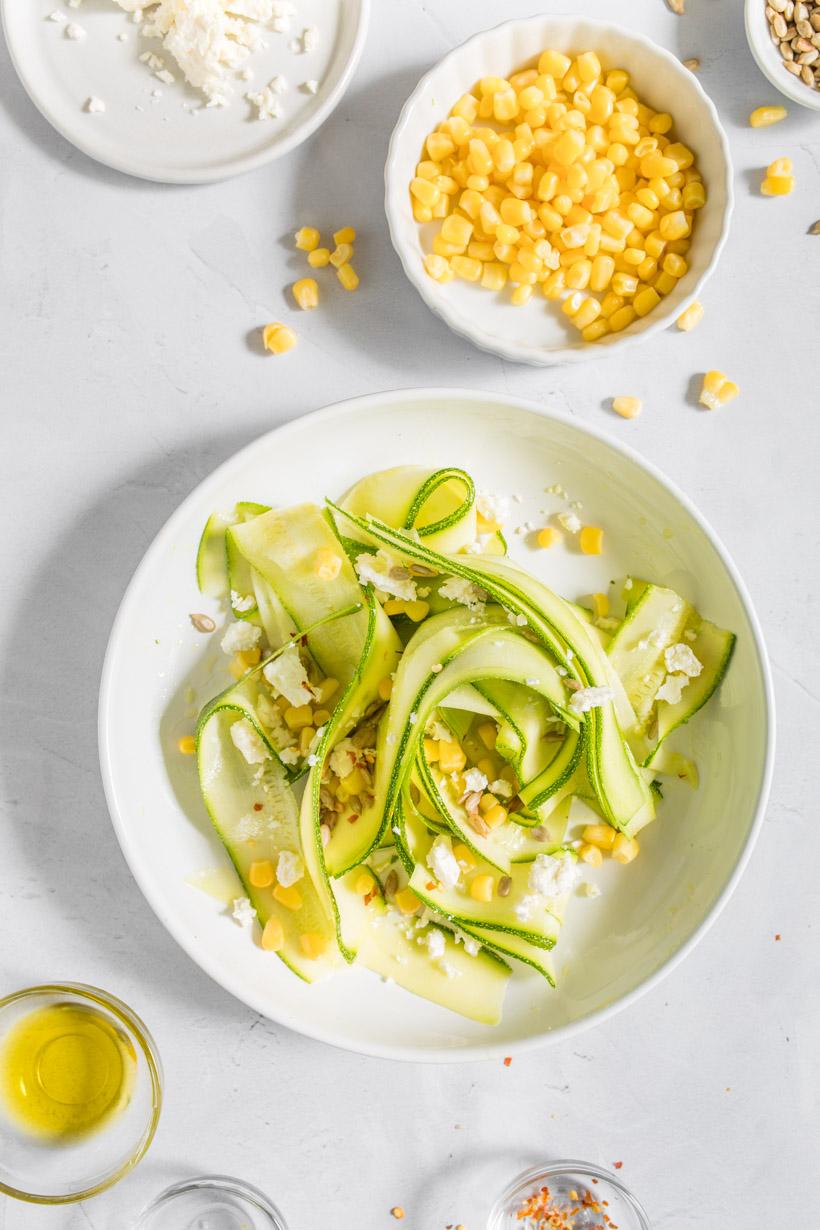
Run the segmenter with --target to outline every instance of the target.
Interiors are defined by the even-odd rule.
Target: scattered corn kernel
[[[275,876],[273,864],[270,860],[253,861],[250,866],[248,876],[250,884],[254,887],[263,888],[268,887],[273,883]]]
[[[310,253],[317,249],[321,241],[320,231],[313,227],[301,227],[294,236],[296,248],[303,251]]]
[[[553,527],[549,526],[541,528],[537,533],[536,538],[539,547],[547,549],[552,547],[560,541],[561,537],[560,531]]]
[[[317,959],[327,950],[327,941],[325,937],[318,933],[314,932],[305,932],[300,937],[300,946],[304,955],[313,960]]]
[[[609,596],[605,593],[597,592],[592,594],[592,598],[594,613],[597,618],[604,618],[608,616],[610,607]]]
[[[439,755],[439,746],[438,741],[426,737],[423,742],[424,755],[428,763],[434,763],[438,761]]]
[[[615,829],[606,824],[592,824],[584,827],[582,834],[582,841],[587,844],[593,845],[605,851],[611,850],[617,834]]]
[[[424,266],[427,273],[433,280],[441,282],[448,280],[452,277],[449,260],[445,257],[434,253],[427,253],[424,258]]]
[[[683,331],[690,331],[696,327],[702,319],[704,314],[704,309],[702,303],[695,299],[676,320],[677,328]]]
[[[184,755],[192,755],[196,753],[196,738],[191,735],[187,735],[180,738],[177,743],[178,751]]]
[[[496,746],[498,732],[495,724],[490,722],[480,724],[477,732],[481,741],[488,750],[493,751]]]
[[[339,688],[339,684],[337,680],[331,677],[326,677],[313,689],[317,695],[317,699],[320,703],[324,704],[329,701]]]
[[[441,739],[438,744],[439,752],[439,767],[443,773],[459,772],[464,768],[467,762],[466,754],[458,742]]]
[[[302,907],[303,901],[299,890],[293,885],[286,887],[277,883],[273,890],[273,895],[276,900],[286,908],[294,912],[299,911]]]
[[[354,886],[355,893],[360,896],[367,896],[373,890],[375,882],[371,873],[365,871],[360,873],[357,877]]]
[[[772,125],[781,121],[788,115],[787,109],[783,106],[761,106],[752,111],[749,117],[749,123],[754,128],[758,128]]]
[[[618,396],[612,399],[612,409],[620,416],[626,419],[632,419],[638,417],[642,411],[643,405],[641,398],[629,396]]]
[[[615,838],[612,848],[612,858],[616,861],[623,864],[628,864],[636,858],[639,852],[639,846],[636,839],[627,837],[623,833],[619,833]]]
[[[426,618],[429,613],[430,609],[429,603],[422,600],[415,599],[405,601],[405,614],[414,622],[420,622]]]
[[[266,923],[263,930],[261,938],[261,947],[268,951],[280,951],[284,945],[285,939],[284,927],[279,919],[275,916],[271,916]]]
[[[491,796],[483,796],[492,799],[492,805],[483,811],[483,818],[486,824],[492,829],[498,828],[506,822],[508,814],[505,808],[496,800]]]
[[[592,866],[600,866],[603,861],[603,853],[599,847],[589,844],[582,844],[578,851],[579,859],[586,864]]]
[[[763,180],[761,186],[761,194],[768,196],[782,196],[790,194],[793,190],[795,185],[795,181],[793,177],[789,175],[779,175],[777,176],[769,174]]]
[[[476,859],[469,847],[462,843],[458,843],[452,847],[454,855],[459,863],[464,867],[471,868],[476,865]]]
[[[312,724],[313,718],[311,707],[308,705],[290,706],[284,711],[284,720],[289,729],[293,731],[297,731]]]
[[[583,554],[588,555],[597,555],[602,553],[603,547],[603,529],[599,527],[587,525],[582,527],[578,539],[580,548]]]
[[[405,915],[411,915],[417,912],[421,905],[421,900],[408,886],[395,893],[394,900],[401,913]]]
[[[327,248],[321,247],[313,250],[308,253],[307,262],[313,268],[325,268],[330,262],[331,251]]]
[[[314,559],[314,569],[317,576],[322,580],[333,580],[339,575],[342,565],[342,558],[329,547],[321,547],[316,552]]]
[[[339,281],[345,290],[352,292],[357,290],[360,284],[360,280],[352,265],[346,262],[337,269],[337,276]]]
[[[352,227],[348,226],[336,231],[333,235],[334,243],[338,246],[345,244],[354,244],[356,240],[356,230]]]
[[[699,400],[700,404],[711,410],[717,409],[737,397],[740,390],[736,383],[728,379],[724,373],[716,370],[712,370],[705,373]]]
[[[292,287],[292,291],[295,301],[302,310],[309,310],[317,307],[319,300],[318,283],[312,278],[303,278],[294,283]]]
[[[486,903],[492,901],[495,887],[495,881],[493,876],[488,874],[483,874],[475,876],[470,885],[470,896],[477,901]]]
[[[275,322],[264,326],[262,333],[263,344],[266,350],[275,355],[281,355],[293,349],[297,344],[298,339],[294,331],[280,322]]]
[[[393,679],[389,676],[384,676],[379,682],[377,690],[379,698],[385,701],[389,700],[393,689]]]

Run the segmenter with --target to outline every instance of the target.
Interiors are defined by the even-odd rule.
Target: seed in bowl
[[[812,0],[763,0],[765,4],[765,12],[772,40],[779,50],[784,68],[809,88],[820,89],[820,1]]]
[[[596,52],[584,51],[574,58],[547,49],[534,66],[507,77],[486,77],[455,103],[448,118],[429,135],[410,190],[414,218],[421,224],[440,223],[423,263],[429,276],[441,284],[458,277],[497,292],[510,285],[509,302],[522,307],[539,291],[547,300],[562,301],[562,310],[588,343],[619,331],[652,312],[689,269],[686,259],[696,213],[706,203],[706,190],[692,150],[674,139],[672,115],[654,110],[638,98],[624,69],[605,70]]]

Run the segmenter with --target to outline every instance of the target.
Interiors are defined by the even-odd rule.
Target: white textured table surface
[[[820,1133],[816,935],[819,840],[815,729],[820,704],[818,530],[820,240],[805,233],[820,214],[820,117],[797,110],[779,127],[754,133],[745,122],[751,107],[775,98],[746,51],[740,0],[688,0],[688,15],[675,19],[659,0],[577,0],[584,12],[633,24],[682,56],[697,55],[731,138],[738,198],[734,227],[718,273],[705,292],[706,320],[692,335],[669,334],[624,356],[563,371],[516,368],[480,353],[447,332],[402,280],[381,211],[381,177],[388,136],[405,96],[431,62],[475,30],[533,9],[531,0],[376,0],[369,44],[350,93],[326,127],[296,154],[247,178],[209,188],[171,189],[133,181],[93,164],[64,143],[33,110],[0,47],[0,390],[6,527],[0,543],[4,598],[0,605],[2,990],[61,976],[101,984],[131,1002],[153,1028],[167,1068],[167,1104],[156,1142],[138,1172],[111,1193],[74,1210],[52,1211],[0,1202],[0,1227],[123,1230],[151,1193],[173,1180],[211,1169],[239,1174],[270,1192],[295,1230],[388,1230],[392,1204],[405,1205],[407,1230],[437,1230],[454,1221],[482,1230],[493,1193],[517,1170],[543,1157],[576,1156],[618,1162],[659,1228],[742,1226],[746,1230],[813,1224]],[[426,383],[461,385],[531,396],[630,441],[690,493],[732,551],[756,601],[773,659],[779,706],[779,768],[763,834],[747,874],[721,919],[698,949],[660,989],[583,1039],[500,1064],[428,1068],[367,1061],[302,1040],[251,1014],[193,966],[155,920],[126,869],[110,828],[97,770],[96,689],[109,626],[125,584],[153,535],[184,495],[219,462],[264,430],[325,403],[361,393]],[[266,320],[291,315],[282,291],[297,264],[285,238],[305,221],[358,227],[362,291],[299,321],[302,344],[284,360],[262,358],[253,333]],[[694,374],[716,365],[743,387],[739,402],[713,416],[694,408]],[[794,158],[798,189],[788,200],[764,200],[756,190],[761,166],[784,153]],[[604,400],[620,392],[644,397],[645,415],[630,425],[609,414]]]

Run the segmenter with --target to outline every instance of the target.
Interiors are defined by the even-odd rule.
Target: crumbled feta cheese
[[[480,493],[476,499],[476,507],[478,512],[484,520],[497,523],[503,525],[509,514],[509,502],[506,497],[493,493]]]
[[[236,621],[228,626],[220,642],[223,652],[229,655],[238,652],[244,652],[252,649],[258,645],[261,639],[261,628],[254,624],[244,621]]]
[[[281,75],[276,75],[269,81],[269,86],[273,93],[279,95],[286,93],[289,87],[286,78]]]
[[[465,936],[463,939],[463,944],[465,952],[471,957],[475,957],[479,954],[481,947],[480,943],[477,940],[470,936]]]
[[[309,94],[316,95],[318,91],[318,81],[311,79],[305,81],[303,84],[303,89]]]
[[[256,730],[247,719],[242,718],[232,724],[230,732],[232,742],[248,764],[260,764],[269,758],[269,753],[265,744]]]
[[[594,708],[600,707],[613,700],[614,694],[611,688],[604,686],[602,687],[594,687],[580,688],[573,693],[569,700],[569,709],[574,713],[580,715]]]
[[[288,765],[295,765],[299,762],[300,754],[296,746],[276,750],[278,755],[283,764]]]
[[[678,643],[669,647],[665,650],[664,659],[668,673],[682,673],[690,678],[697,678],[701,673],[703,668],[702,664],[688,645]]]
[[[514,792],[511,784],[503,779],[498,779],[489,784],[490,793],[501,799],[506,799],[511,798]]]
[[[304,877],[305,869],[302,857],[297,853],[285,850],[279,853],[276,871],[276,878],[283,887],[289,887],[297,883]]]
[[[634,583],[632,578],[627,578],[624,583],[624,589],[628,591],[632,589]]]
[[[65,16],[62,12],[56,10],[49,13],[48,20],[54,23],[60,24],[64,24],[67,20]]]
[[[441,973],[447,978],[452,978],[457,976],[458,972],[452,964],[442,959],[438,964]]]
[[[240,595],[236,590],[231,590],[230,596],[231,606],[233,610],[241,613],[245,613],[253,609],[256,605],[256,598],[252,595]],[[158,67],[162,67],[162,61]]]
[[[246,93],[245,97],[257,110],[257,119],[262,120],[279,118],[282,113],[282,107],[276,95],[270,86],[265,86],[259,91]]]
[[[690,642],[694,642],[697,638],[697,633],[692,629],[686,629],[683,634],[685,639]]]
[[[343,778],[349,775],[358,762],[359,756],[359,750],[349,738],[343,738],[334,748],[329,757],[329,766],[332,772],[339,778]]]
[[[655,694],[655,701],[664,701],[673,705],[679,703],[683,690],[689,685],[689,676],[681,674],[668,674],[664,681]]]
[[[418,941],[427,947],[430,958],[435,961],[440,960],[444,955],[446,948],[445,938],[442,932],[436,928],[432,928]]]
[[[557,857],[546,854],[538,854],[532,864],[529,877],[529,887],[537,894],[548,899],[556,898],[564,895],[570,891],[576,882],[578,873],[575,861],[568,855]]]
[[[415,712],[411,712],[409,716],[409,725],[415,725],[418,720],[418,714]]]
[[[424,732],[430,739],[448,742],[452,740],[452,733],[447,726],[436,718],[431,718],[428,722]]]
[[[150,51],[145,51],[139,57],[140,62],[146,64],[150,70],[154,71],[159,70],[165,67],[165,61],[154,53]],[[233,590],[231,595],[233,598]]]
[[[121,32],[116,35],[118,41],[123,42],[128,41],[128,36],[127,32]]]
[[[486,775],[477,768],[472,767],[464,773],[462,780],[464,784],[464,789],[462,797],[475,792],[483,792],[488,784],[488,779]]]
[[[529,894],[522,898],[514,907],[514,911],[519,921],[525,922],[532,918],[533,913],[541,904],[540,898],[534,894]]]
[[[84,40],[87,36],[87,31],[77,23],[71,22],[65,26],[65,36],[72,41],[79,41]]]
[[[91,114],[100,114],[106,112],[106,105],[103,100],[96,96],[90,96],[86,101],[84,109],[87,112]]]
[[[598,898],[601,894],[601,890],[598,885],[588,881],[586,881],[579,886],[579,890],[588,898]]]
[[[249,898],[245,897],[241,897],[233,900],[231,913],[233,918],[241,928],[246,928],[252,925],[256,917],[257,912],[252,906]]]
[[[446,888],[451,888],[457,885],[461,877],[461,869],[453,852],[452,843],[450,836],[441,834],[434,841],[427,855],[427,864],[438,882]]]
[[[582,523],[577,515],[574,511],[565,511],[558,514],[557,518],[562,527],[569,533],[574,534],[579,533],[582,527]]]
[[[450,577],[439,588],[439,595],[444,598],[466,606],[468,610],[478,613],[483,612],[487,597],[486,592],[478,586],[468,580],[457,577]]]
[[[380,549],[374,556],[363,551],[357,558],[355,564],[356,571],[361,584],[371,584],[379,591],[403,600],[415,600],[417,596],[416,582],[409,576],[403,575],[407,570],[400,565],[386,552]]]
[[[291,645],[265,666],[262,673],[275,692],[285,697],[293,707],[297,707],[311,703],[315,698],[315,694],[309,682],[307,672],[295,644]]]
[[[175,78],[169,70],[165,69],[161,69],[155,73],[156,77],[165,84],[174,84]]]
[[[295,745],[297,741],[296,735],[290,729],[285,722],[281,709],[276,705],[272,703],[264,692],[260,690],[256,702],[256,712],[271,742],[278,753]]]

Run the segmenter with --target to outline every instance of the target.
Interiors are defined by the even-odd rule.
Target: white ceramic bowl
[[[234,100],[225,108],[204,108],[204,95],[188,86],[175,62],[156,39],[142,39],[139,28],[113,0],[90,3],[75,11],[56,4],[57,11],[81,26],[86,36],[75,42],[65,36],[66,25],[46,19],[56,6],[49,0],[0,0],[3,30],[14,67],[33,103],[61,135],[90,157],[117,170],[140,178],[171,183],[207,183],[221,180],[255,169],[289,152],[306,140],[330,115],[350,84],[365,42],[371,0],[300,0],[298,25],[289,33],[264,32],[267,45],[247,61],[255,76],[251,82],[236,79]],[[243,94],[260,88],[276,74],[284,74],[292,87],[282,98],[283,118],[258,121]],[[289,42],[309,24],[320,30],[317,47],[307,54],[294,54]],[[159,54],[176,79],[172,84],[161,83],[138,57],[147,52]],[[84,102],[94,94],[106,104],[105,113],[88,114]],[[319,81],[318,93],[311,95],[300,85],[310,78]]]
[[[731,164],[727,140],[714,106],[693,74],[674,56],[645,37],[613,25],[570,17],[541,16],[507,23],[477,35],[447,55],[424,76],[405,105],[391,139],[386,170],[386,210],[392,240],[407,275],[429,307],[453,329],[483,349],[513,361],[542,365],[582,361],[614,352],[653,335],[674,321],[698,292],[715,267],[727,235],[733,202]],[[413,218],[409,188],[427,136],[448,114],[453,104],[483,76],[509,74],[533,62],[546,47],[572,53],[587,49],[595,50],[608,67],[623,67],[631,74],[637,93],[657,109],[674,115],[676,135],[696,152],[709,197],[694,226],[688,273],[653,312],[624,331],[587,344],[559,310],[560,305],[538,297],[523,309],[511,305],[507,295],[497,295],[457,279],[442,286],[427,275],[422,262],[429,245],[423,245],[423,229],[433,234],[437,224],[422,229]]]
[[[748,44],[754,58],[761,71],[779,92],[794,102],[811,110],[820,111],[820,90],[814,90],[785,69],[779,50],[771,39],[768,22],[765,14],[766,0],[745,0],[745,27]]]
[[[222,466],[190,495],[156,537],[127,590],[112,631],[101,684],[99,723],[102,774],[115,830],[133,873],[159,918],[190,956],[221,985],[259,1012],[304,1034],[371,1055],[418,1060],[450,1060],[496,1056],[569,1035],[629,1004],[691,949],[735,887],[760,824],[769,784],[774,745],[771,682],[757,621],[741,581],[721,545],[686,498],[635,454],[569,418],[506,396],[436,389],[368,396],[301,418],[261,438]],[[536,974],[515,971],[501,1024],[493,1028],[474,1024],[354,967],[315,987],[306,986],[232,921],[227,908],[191,884],[217,866],[227,877],[226,898],[241,891],[200,800],[193,758],[179,755],[176,740],[193,728],[196,709],[229,681],[216,633],[208,639],[190,626],[189,612],[223,613],[196,591],[194,561],[199,534],[209,513],[244,498],[286,504],[341,493],[359,476],[400,462],[459,466],[474,474],[480,489],[522,495],[515,509],[520,522],[538,518],[546,486],[559,481],[607,533],[607,552],[598,559],[567,550],[534,551],[519,534],[510,534],[512,555],[569,597],[605,589],[609,579],[631,571],[679,587],[708,617],[737,632],[738,645],[730,671],[717,696],[689,726],[682,746],[691,746],[702,776],[698,792],[678,782],[667,788],[661,818],[641,835],[641,857],[628,868],[603,867],[600,898],[573,898],[556,953],[560,987],[553,993]]]

